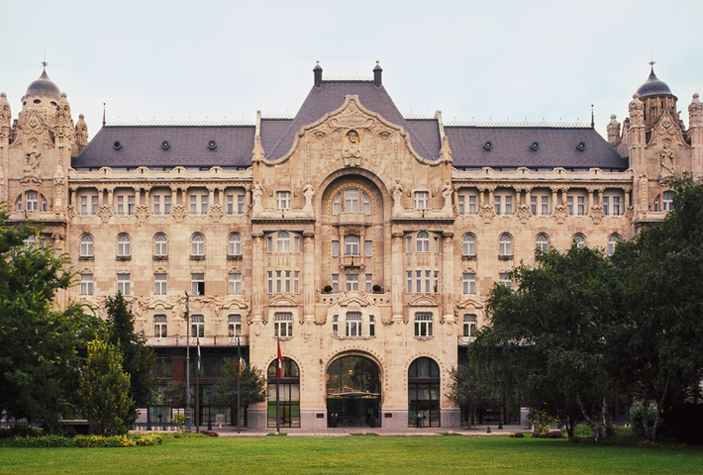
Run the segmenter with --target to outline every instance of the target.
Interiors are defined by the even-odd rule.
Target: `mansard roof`
[[[485,127],[463,126],[445,126],[445,132],[448,137],[453,156],[453,166],[460,168],[488,167],[501,168],[527,167],[532,168],[552,168],[556,167],[579,168],[628,169],[628,159],[623,157],[591,127]]]
[[[371,111],[379,114],[386,120],[396,125],[402,126],[409,134],[414,149],[422,157],[429,160],[436,160],[439,156],[439,148],[432,148],[425,144],[424,137],[414,129],[398,110],[383,86],[376,86],[375,81],[343,80],[322,80],[320,85],[313,87],[298,113],[283,133],[270,148],[263,147],[267,159],[274,160],[281,158],[289,151],[293,143],[295,135],[303,127],[319,120],[326,114],[339,108],[343,105],[346,95],[358,95],[361,105]]]

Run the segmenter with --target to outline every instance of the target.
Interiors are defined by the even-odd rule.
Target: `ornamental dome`
[[[640,99],[648,96],[663,95],[673,95],[668,85],[662,81],[658,79],[653,70],[653,64],[650,75],[646,82],[638,88],[637,93],[639,95]]]
[[[61,95],[60,89],[49,78],[46,71],[46,67],[47,63],[43,62],[44,69],[42,75],[36,80],[30,84],[25,95],[25,96],[32,95],[45,95],[54,97],[59,99]]]

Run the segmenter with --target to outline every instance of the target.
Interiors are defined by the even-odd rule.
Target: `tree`
[[[240,385],[240,402],[243,407],[247,407],[254,404],[266,401],[266,390],[267,380],[263,371],[252,365],[247,365],[241,370]],[[236,358],[225,359],[224,370],[224,375],[213,387],[212,400],[219,404],[236,404],[237,400],[237,380],[239,369],[239,365]]]
[[[585,420],[592,426],[597,441],[605,436],[607,403],[617,394],[622,369],[620,347],[627,342],[627,327],[621,303],[622,293],[618,272],[601,251],[587,248],[580,249],[575,245],[564,253],[554,250],[536,253],[537,268],[522,264],[511,272],[511,279],[517,284],[516,291],[497,283],[489,294],[486,305],[490,321],[478,334],[476,341],[469,348],[472,359],[482,365],[494,364],[506,390],[517,388],[530,405],[562,420],[571,438],[577,421]],[[495,349],[500,348],[500,358],[495,358]]]
[[[694,184],[689,175],[680,180],[671,181],[667,184],[675,191],[672,210],[661,223],[644,228],[632,241],[619,244],[612,258],[625,277],[625,297],[632,324],[633,334],[630,345],[632,387],[634,394],[642,403],[645,408],[655,401],[656,416],[650,426],[646,417],[642,417],[645,437],[655,440],[661,411],[666,407],[681,407],[686,401],[695,402],[702,399],[700,382],[703,378],[703,258],[703,186]]]
[[[84,373],[80,386],[81,390],[83,414],[88,420],[90,433],[99,435],[108,436],[125,434],[131,426],[134,403],[129,393],[130,385],[130,375],[123,371],[121,354],[117,348],[111,344],[99,340],[88,344],[88,360],[83,369]]]
[[[465,363],[458,365],[450,370],[450,376],[452,380],[450,387],[450,392],[447,396],[450,400],[459,406],[467,407],[469,415],[469,424],[471,424],[471,416],[475,404],[481,402],[492,404],[500,401],[500,389],[501,385],[494,379],[490,371],[493,367],[489,366],[473,365]]]
[[[107,312],[108,332],[106,342],[115,346],[123,355],[123,368],[130,376],[130,394],[135,404],[131,422],[135,421],[137,416],[136,407],[144,407],[152,403],[154,384],[153,368],[156,360],[156,356],[153,350],[146,346],[146,340],[141,332],[136,334],[134,324],[135,318],[122,294],[118,292],[114,298],[108,297],[106,303]]]
[[[161,392],[161,399],[164,404],[171,405],[172,407],[181,408],[185,407],[187,401],[186,394],[186,384],[182,381],[172,380],[167,383],[167,386]]]
[[[81,376],[80,370],[84,360],[81,351],[94,336],[98,319],[84,313],[82,304],[72,302],[62,309],[53,304],[56,292],[73,284],[75,276],[70,270],[70,259],[59,250],[49,246],[40,245],[39,228],[30,224],[14,227],[7,225],[8,214],[5,206],[0,206],[0,412],[5,411],[8,417],[25,418],[31,423],[42,424],[50,430],[55,430],[59,419],[74,417],[79,401],[78,389]],[[29,244],[30,239],[37,244]]]

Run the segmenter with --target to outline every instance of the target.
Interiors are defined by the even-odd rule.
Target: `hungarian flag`
[[[278,351],[278,379],[282,378],[282,358],[280,345],[280,341],[277,337]]]
[[[201,369],[201,353],[200,348],[199,335],[197,338],[197,350],[198,360],[197,369],[198,375],[200,375]]]

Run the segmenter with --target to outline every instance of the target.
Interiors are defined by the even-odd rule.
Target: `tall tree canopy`
[[[0,411],[6,411],[7,415],[54,428],[61,417],[73,417],[79,401],[78,389],[81,376],[80,368],[85,360],[78,351],[94,338],[97,321],[94,317],[85,314],[81,305],[73,302],[64,308],[57,308],[53,302],[56,292],[71,285],[75,276],[70,270],[70,259],[56,248],[43,246],[38,238],[38,229],[26,224],[15,228],[6,224],[8,214],[5,208],[0,208]],[[29,244],[33,235],[35,244]]]
[[[266,401],[266,387],[267,381],[262,370],[252,365],[247,365],[241,370],[240,385],[240,402],[243,407]],[[213,400],[221,404],[236,404],[237,400],[237,381],[239,369],[239,364],[236,358],[229,358],[225,360],[224,371],[224,375],[213,387],[213,392],[212,396]]]

